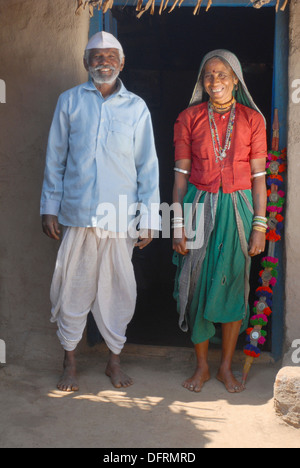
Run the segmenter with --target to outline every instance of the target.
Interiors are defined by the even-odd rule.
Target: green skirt
[[[241,333],[247,328],[249,319],[249,304],[245,304],[245,257],[242,251],[237,226],[233,202],[230,194],[224,194],[220,188],[216,210],[214,227],[209,239],[205,256],[197,281],[193,296],[189,304],[187,312],[187,319],[193,344],[198,344],[214,337],[216,330],[215,324],[233,322],[242,320]],[[251,235],[253,214],[238,191],[237,196],[237,208],[243,223],[247,243]],[[177,268],[175,280],[174,297],[177,301],[179,312],[179,282],[184,257],[174,252],[173,261]],[[183,203],[192,203],[198,190],[190,183],[189,188]],[[244,193],[253,207],[251,190],[245,190]],[[203,202],[207,192],[203,192],[198,202]]]

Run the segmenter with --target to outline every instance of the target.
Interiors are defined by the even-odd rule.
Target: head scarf
[[[202,73],[204,69],[206,62],[212,58],[217,57],[221,58],[227,62],[237,77],[239,81],[237,86],[237,90],[234,95],[237,102],[241,104],[251,108],[259,112],[263,117],[265,121],[265,119],[263,115],[254,102],[246,85],[244,80],[242,68],[240,63],[236,56],[232,53],[226,50],[222,49],[217,49],[212,51],[205,55],[201,63],[199,71],[196,85],[190,102],[190,106],[196,105],[204,101],[204,91],[203,84],[201,78]]]

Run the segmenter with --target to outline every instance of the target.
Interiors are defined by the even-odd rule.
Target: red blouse
[[[230,193],[239,190],[251,189],[251,176],[250,159],[267,158],[267,142],[265,125],[262,115],[258,112],[236,102],[236,113],[230,148],[225,159],[221,162],[216,162],[209,123],[207,102],[184,110],[179,116],[175,124],[174,130],[175,160],[188,159],[192,161],[190,180],[198,189],[216,193],[221,185],[224,193]],[[230,113],[222,114],[214,113],[215,120],[221,145],[224,145]]]

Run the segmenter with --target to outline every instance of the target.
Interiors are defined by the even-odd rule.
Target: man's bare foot
[[[112,353],[110,353],[110,357],[105,372],[108,377],[110,377],[112,383],[115,388],[120,388],[124,387],[125,388],[130,386],[133,384],[133,380],[127,375],[122,371],[120,364],[120,360],[119,356]]]
[[[74,354],[74,352],[67,352],[66,350],[65,354],[64,365],[63,364],[64,369],[63,374],[60,380],[57,385],[57,387],[59,390],[67,392],[78,391],[79,387],[77,383],[76,368],[76,364]]]
[[[221,367],[216,377],[217,379],[225,385],[226,390],[230,393],[239,393],[245,390],[245,386],[235,378],[230,368],[225,370]]]
[[[201,392],[204,383],[210,380],[210,373],[208,367],[202,368],[204,367],[197,367],[195,372],[191,378],[183,382],[182,386],[190,391],[199,392]]]

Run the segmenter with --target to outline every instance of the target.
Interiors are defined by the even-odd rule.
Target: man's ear
[[[84,67],[86,70],[87,71],[89,71],[89,66],[86,59],[84,57],[83,61]]]
[[[121,72],[124,68],[125,64],[125,58],[124,56],[121,62],[120,69]]]

